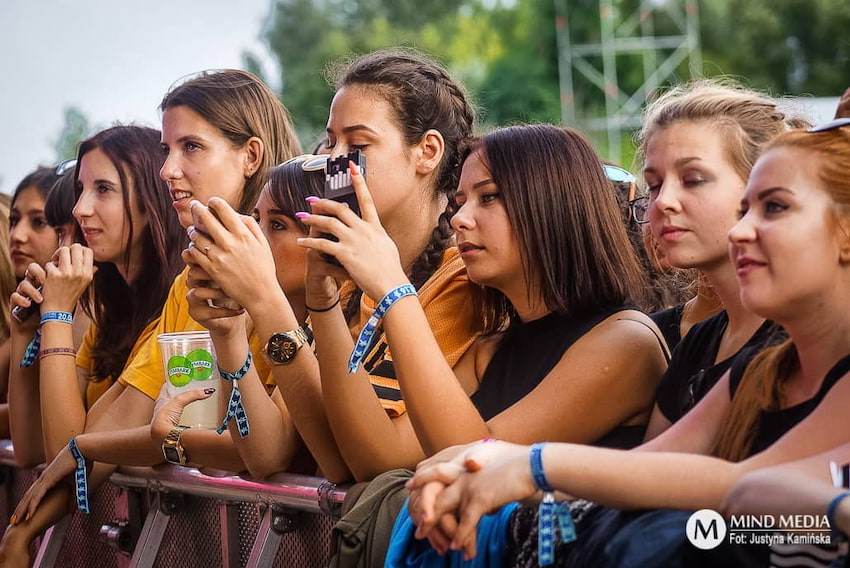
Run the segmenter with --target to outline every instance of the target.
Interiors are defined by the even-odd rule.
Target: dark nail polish
[[[211,394],[212,394],[217,390],[214,388],[205,388],[203,392],[208,395]]]

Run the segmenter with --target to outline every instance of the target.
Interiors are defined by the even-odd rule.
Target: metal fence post
[[[71,515],[68,515],[47,530],[42,540],[33,564],[34,568],[52,568],[56,563],[71,521]]]
[[[282,535],[296,530],[298,512],[284,509],[274,506],[269,506],[263,515],[258,532],[245,568],[264,568],[272,566],[277,554]]]
[[[151,568],[154,564],[166,529],[171,515],[177,512],[182,496],[178,494],[156,493],[135,548],[130,564],[130,568]]]
[[[240,557],[239,520],[239,507],[238,503],[232,502],[222,502],[219,506],[219,513],[220,535],[222,558],[222,566],[225,568],[241,568]]]

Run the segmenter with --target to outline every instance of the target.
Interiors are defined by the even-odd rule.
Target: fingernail
[[[306,198],[305,197],[305,201],[309,203],[314,203],[320,200],[320,198],[315,196],[310,196]]]
[[[189,204],[190,209],[201,203],[197,200],[191,200]]]
[[[31,519],[32,515],[31,511],[30,513],[29,511],[26,516],[25,520],[28,521]]]
[[[296,218],[300,219],[304,219],[310,216],[310,213],[304,212],[296,212],[295,215]]]
[[[194,240],[195,237],[197,232],[194,226],[189,226],[186,230],[187,234],[190,239],[190,240]]]
[[[11,525],[15,525],[17,521],[17,516],[13,514],[11,518],[10,519],[10,523]]]
[[[213,394],[216,390],[216,389],[211,387],[212,388],[207,388],[203,390],[204,394],[208,394],[206,395]]]

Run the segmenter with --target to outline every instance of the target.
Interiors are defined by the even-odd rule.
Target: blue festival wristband
[[[398,286],[387,293],[378,304],[369,320],[360,333],[355,344],[349,360],[349,373],[355,373],[365,357],[370,346],[379,321],[384,317],[387,312],[397,301],[406,296],[413,296],[417,295],[417,291],[413,285],[408,283]]]
[[[40,319],[40,324],[43,324],[47,322],[54,321],[60,322],[62,323],[73,324],[73,314],[69,312],[57,311],[49,311],[41,314]]]
[[[530,457],[529,459],[532,477],[536,486],[544,492],[554,492],[554,488],[549,483],[544,471],[542,461],[542,451],[545,446],[545,443],[537,443],[531,446]]]
[[[31,367],[37,358],[40,349],[41,331],[37,329],[32,339],[29,343],[19,364],[19,367],[24,368]],[[50,321],[55,321],[69,324],[73,324],[73,314],[69,312],[55,311],[46,312],[40,316],[40,325]]]
[[[252,355],[249,350],[245,363],[238,370],[233,373],[226,372],[219,368],[219,375],[224,380],[233,383],[231,394],[228,404],[226,413],[220,426],[216,430],[219,435],[225,431],[231,419],[235,419],[240,437],[245,438],[250,434],[250,428],[247,415],[241,399],[242,395],[238,387],[238,381],[242,379],[247,373],[252,363]]]
[[[575,541],[577,537],[569,506],[566,502],[556,502],[554,495],[554,489],[549,482],[545,474],[542,461],[542,452],[545,442],[532,445],[529,457],[531,473],[535,485],[544,492],[543,499],[538,510],[538,562],[540,566],[549,566],[554,564],[555,547],[559,541],[567,543]]]
[[[845,498],[850,497],[850,491],[845,491],[835,496],[830,502],[827,509],[827,519],[831,530],[833,534],[841,534],[841,531],[838,529],[835,518],[835,514],[839,505]]]
[[[85,460],[77,446],[75,438],[71,438],[68,444],[69,449],[77,464],[74,477],[75,481],[75,494],[78,508],[81,512],[86,514],[90,513],[88,494],[86,464]]]

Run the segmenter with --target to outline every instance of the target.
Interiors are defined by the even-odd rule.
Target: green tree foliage
[[[79,143],[88,136],[91,130],[88,120],[81,110],[76,107],[71,106],[66,108],[64,112],[64,124],[54,145],[57,162],[67,159],[72,158],[76,156]]]
[[[778,94],[795,94],[806,93],[825,96],[838,96],[850,83],[850,3],[845,0],[715,0],[701,2],[702,18],[701,31],[707,74],[727,73],[743,77],[754,87],[766,89]]]
[[[485,126],[523,121],[560,121],[560,102],[554,0],[276,0],[267,30],[268,45],[280,63],[282,95],[305,145],[311,145],[322,133],[332,92],[322,76],[326,66],[349,56],[388,46],[413,46],[433,55],[463,80],[479,105]],[[850,8],[848,0],[703,0],[699,3],[705,75],[737,75],[753,86],[780,93],[840,94],[850,83]],[[596,42],[600,39],[599,0],[569,0],[571,41],[575,44]],[[625,90],[635,90],[643,80],[643,63],[640,55],[618,59],[618,80]],[[597,88],[575,82],[579,115],[604,113],[604,98]],[[641,0],[614,0],[614,12],[621,18],[635,11]],[[672,21],[661,16],[653,20],[656,35],[677,33]],[[673,80],[687,78],[687,69],[683,66]],[[600,70],[602,61],[592,61]]]

